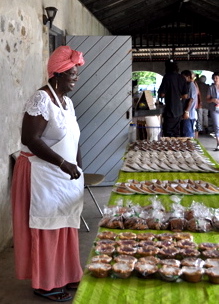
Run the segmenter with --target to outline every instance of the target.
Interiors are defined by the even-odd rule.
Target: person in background
[[[219,72],[214,72],[212,76],[212,77],[214,83],[209,87],[207,95],[207,101],[209,104],[209,108],[211,116],[213,121],[213,125],[216,139],[216,147],[214,151],[219,151]]]
[[[84,180],[79,145],[80,132],[71,99],[66,96],[68,92],[73,90],[78,78],[78,66],[85,64],[82,53],[72,49],[68,46],[60,46],[50,56],[47,67],[49,79],[48,83],[33,94],[27,101],[24,112],[21,135],[22,148],[14,169],[12,185],[12,201],[13,229],[16,275],[18,279],[30,279],[35,294],[53,301],[63,302],[73,299],[68,290],[78,287],[82,275],[82,269],[80,264],[78,234],[78,229],[80,225],[80,216],[83,206]]]
[[[158,91],[158,98],[165,98],[164,110],[162,120],[163,118],[162,129],[164,137],[180,137],[180,126],[181,118],[183,114],[183,103],[182,98],[186,98],[188,91],[185,78],[179,74],[179,70],[176,62],[171,59],[165,62],[166,69],[165,73]]]
[[[196,109],[198,101],[198,96],[196,87],[193,81],[192,72],[188,70],[181,71],[181,75],[184,76],[189,88],[188,97],[185,101],[184,108],[184,112],[182,117],[181,126],[181,136],[186,137],[194,137],[195,129],[195,124],[197,117],[197,113]]]
[[[199,117],[202,110],[202,107],[200,93],[198,85],[199,77],[199,75],[198,74],[194,74],[194,72],[190,72],[192,73],[192,80],[195,86],[197,94],[197,98],[196,113],[195,129],[195,133],[194,137],[197,139],[198,139],[199,133],[203,131],[202,126],[200,122],[200,117]]]
[[[201,108],[199,108],[198,113],[198,118],[202,128],[202,131],[206,133],[207,135],[209,132],[208,127],[209,123],[208,119],[209,111],[209,105],[207,101],[207,96],[209,85],[205,83],[206,81],[206,76],[204,75],[202,75],[197,82],[199,88],[200,94],[201,104]]]

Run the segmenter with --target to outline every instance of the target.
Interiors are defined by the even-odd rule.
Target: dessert
[[[219,284],[219,267],[217,266],[218,267],[213,267],[206,270],[206,272],[205,272],[208,277],[210,282],[215,284]]]
[[[97,234],[97,238],[102,239],[108,239],[115,240],[117,236],[117,234],[113,232],[109,231],[103,231],[105,232],[101,232]]]
[[[128,278],[131,274],[134,268],[133,264],[132,263],[116,262],[112,267],[113,275],[117,276],[115,277],[124,278]]]
[[[127,255],[135,255],[137,251],[137,248],[136,247],[126,246],[118,246],[116,250],[118,254]]]
[[[159,270],[159,273],[162,279],[168,281],[175,281],[181,276],[182,272],[182,270],[180,268],[167,265],[163,265]]]
[[[140,240],[154,240],[155,239],[155,235],[152,233],[148,233],[150,232],[146,233],[141,233],[137,234],[137,239]]]
[[[196,257],[196,258],[200,256],[200,253],[197,249],[193,248],[183,248],[185,249],[181,249],[180,252],[180,253],[183,258]]]
[[[183,266],[198,267],[203,267],[205,265],[205,261],[199,258],[191,257],[193,258],[189,257],[191,258],[185,258],[181,261],[181,265]]]
[[[105,254],[111,256],[112,256],[113,252],[114,254],[115,248],[115,247],[111,245],[97,245],[95,248],[95,250],[96,254],[100,255],[101,254]]]
[[[205,262],[205,267],[208,268],[215,267],[219,267],[219,259],[214,259],[208,258],[210,259],[206,259]]]
[[[162,258],[175,258],[179,253],[179,249],[178,249],[174,247],[171,247],[167,248],[161,248],[159,252],[159,257]]]
[[[202,254],[204,258],[219,258],[219,250],[205,250],[201,252],[203,253]]]
[[[186,240],[179,240],[181,241],[177,241],[176,246],[183,249],[188,248],[195,248],[197,247],[196,243],[192,242],[194,241]]]
[[[206,242],[204,243],[200,243],[198,247],[198,249],[202,251],[205,250],[217,250],[219,248],[219,244],[215,243],[212,243]]]
[[[190,233],[184,232],[177,232],[173,234],[173,236],[177,241],[180,240],[186,240],[184,239],[188,240],[193,241],[193,237]]]
[[[183,277],[186,281],[196,283],[202,280],[202,277],[204,272],[203,268],[199,267],[192,267],[184,266],[182,267]]]
[[[110,265],[106,263],[90,263],[92,264],[88,264],[87,267],[92,274],[94,276],[100,278],[104,278],[108,276],[109,272],[111,269],[111,265]]]
[[[138,242],[134,240],[118,240],[117,243],[118,246],[127,246],[136,247],[138,244]]]
[[[135,265],[135,269],[141,276],[146,277],[155,273],[158,271],[158,267],[155,264],[147,263],[143,261],[138,261]]]
[[[129,239],[135,240],[136,238],[136,234],[131,232],[123,232],[118,234],[119,239],[124,240],[131,240]]]
[[[153,256],[157,254],[158,254],[159,250],[159,248],[156,248],[158,247],[147,245],[149,246],[140,247],[137,249],[137,253],[141,256]]]
[[[108,239],[102,239],[95,242],[96,245],[110,245],[115,246],[116,245],[116,241]]]
[[[145,263],[155,264],[155,265],[159,264],[161,260],[159,258],[152,256],[145,256],[147,257],[142,257],[137,260],[140,262],[141,262],[141,261]]]
[[[173,259],[163,259],[165,260],[160,260],[160,264],[163,265],[175,267],[180,267],[180,263],[181,264],[179,260]]]
[[[112,261],[112,257],[108,256],[109,255],[101,254],[103,255],[98,255],[91,258],[91,262],[94,263],[110,263]]]
[[[116,262],[122,262],[132,264],[134,265],[137,261],[138,260],[134,257],[129,255],[119,255],[115,257],[114,260]]]

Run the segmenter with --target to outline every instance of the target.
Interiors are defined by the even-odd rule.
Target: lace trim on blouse
[[[28,113],[29,115],[34,116],[42,115],[45,120],[50,122],[51,126],[54,126],[54,122],[58,127],[59,128],[65,128],[66,125],[65,118],[58,107],[56,112],[53,107],[57,107],[54,105],[53,105],[49,96],[46,92],[42,90],[38,90],[37,92],[28,99],[24,109],[24,111]]]

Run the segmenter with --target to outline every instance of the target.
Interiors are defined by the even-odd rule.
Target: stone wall
[[[110,34],[82,5],[79,1],[75,0],[36,0],[32,1],[26,0],[12,0],[10,1],[1,1],[0,10],[0,37],[1,41],[0,56],[0,64],[1,68],[0,85],[1,96],[0,101],[0,123],[1,129],[0,152],[0,251],[2,250],[12,242],[12,232],[10,194],[13,161],[12,154],[20,149],[20,129],[24,105],[27,99],[35,90],[43,85],[47,81],[46,67],[49,51],[48,38],[49,30],[48,25],[44,26],[42,22],[42,16],[45,11],[42,7],[55,6],[58,10],[54,23],[55,26],[69,35],[108,35]]]

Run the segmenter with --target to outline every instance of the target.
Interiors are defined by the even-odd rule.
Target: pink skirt
[[[50,290],[54,288],[59,288],[65,286],[66,284],[80,281],[83,273],[80,263],[79,250],[78,230],[74,228],[63,228],[55,230],[49,230],[33,229],[29,228],[30,189],[30,177],[31,165],[28,159],[28,153],[23,153],[19,156],[16,162],[13,175],[12,188],[12,205],[14,246],[16,275],[18,279],[31,279],[33,289],[39,289]]]

